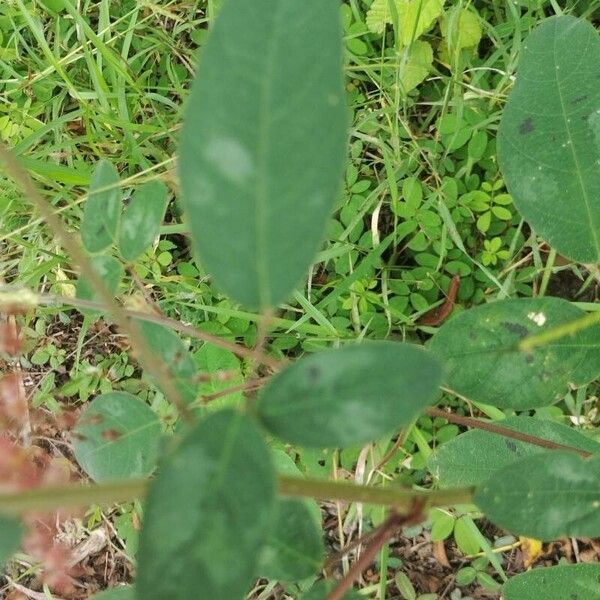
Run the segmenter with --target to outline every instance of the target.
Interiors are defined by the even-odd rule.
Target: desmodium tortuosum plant
[[[140,361],[183,417],[170,438],[161,441],[159,419],[142,401],[124,392],[101,395],[91,402],[75,427],[74,450],[79,463],[96,485],[43,488],[0,496],[0,558],[6,558],[18,547],[21,530],[17,516],[27,511],[146,497],[135,586],[99,594],[104,600],[241,599],[258,577],[294,581],[316,575],[323,567],[324,552],[316,498],[389,506],[390,516],[367,541],[363,557],[341,582],[322,581],[305,596],[319,600],[342,598],[376,551],[404,524],[423,521],[430,507],[475,503],[490,520],[516,534],[547,540],[562,536],[600,536],[600,444],[560,424],[524,416],[510,417],[500,426],[468,418],[472,430],[443,445],[428,461],[438,485],[430,490],[366,486],[302,477],[271,448],[269,437],[305,448],[337,448],[374,441],[410,425],[420,413],[440,414],[434,407],[441,385],[460,396],[492,406],[520,411],[551,405],[572,385],[582,385],[600,376],[600,319],[559,298],[505,299],[466,311],[442,325],[426,347],[391,341],[355,341],[287,363],[163,318],[102,303],[116,291],[125,263],[134,259],[155,238],[167,204],[167,190],[156,182],[141,189],[123,213],[118,174],[110,164],[101,161],[95,171],[81,229],[81,241],[90,258],[65,235],[60,221],[48,219],[83,271],[74,303],[90,319],[109,310],[118,324],[141,342]],[[243,306],[262,312],[265,326],[277,305],[291,297],[318,249],[342,177],[348,122],[343,83],[341,34],[336,0],[227,0],[203,49],[181,131],[179,156],[180,200],[190,226],[194,252],[217,286]],[[568,16],[545,20],[525,41],[517,79],[505,110],[498,137],[499,162],[509,190],[530,226],[559,252],[578,262],[597,264],[600,257],[600,40],[592,25]],[[198,367],[173,329],[203,338],[263,365],[269,375],[256,396],[236,408],[210,409],[198,403]],[[504,584],[506,600],[593,598],[600,586],[600,565],[576,565],[525,573]],[[9,154],[2,152],[9,169],[42,211],[44,202]],[[109,254],[115,243],[122,261]]]

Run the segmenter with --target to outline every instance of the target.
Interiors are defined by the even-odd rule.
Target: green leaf
[[[204,344],[193,356],[200,372],[214,376],[200,384],[199,391],[201,395],[210,395],[235,386],[242,384],[244,380],[239,359],[229,350],[210,344]],[[239,391],[211,401],[208,406],[213,410],[228,407],[234,408],[240,405],[244,399],[243,391]],[[228,374],[227,379],[221,379],[217,376],[219,372]]]
[[[157,476],[150,486],[146,505],[144,526],[141,532],[138,559],[137,597],[141,600],[187,600],[198,597],[199,592],[205,598],[243,598],[254,578],[260,551],[267,531],[275,496],[275,476],[268,448],[256,425],[243,414],[223,409],[200,422],[162,463]]]
[[[416,40],[424,33],[431,28],[435,21],[442,13],[444,5],[444,0],[401,0],[398,5],[398,13],[400,29],[400,40],[403,45],[407,45]]]
[[[24,533],[24,529],[20,520],[11,517],[0,515],[0,566],[4,566],[5,564],[19,548]]]
[[[367,13],[366,20],[366,25],[371,32],[381,34],[384,30],[386,24],[391,24],[394,16],[392,10],[397,12],[400,29],[398,35],[401,45],[405,46],[416,40],[432,26],[434,21],[441,15],[443,10],[444,0],[374,0]]]
[[[91,257],[91,265],[101,279],[108,290],[113,295],[115,295],[123,276],[123,268],[120,262],[111,256],[100,255]],[[76,294],[79,299],[88,300],[99,302],[100,300],[85,276],[82,275],[76,282]],[[100,315],[100,311],[85,309],[80,309],[81,313],[88,316]]]
[[[437,448],[428,463],[428,468],[444,487],[453,487],[479,485],[487,481],[492,473],[525,457],[543,452],[553,452],[539,446],[505,437],[501,435],[477,429],[474,429],[460,435]],[[600,444],[571,428],[556,422],[530,417],[512,417],[496,423],[506,428],[593,453],[600,453]]]
[[[477,553],[481,550],[479,538],[474,531],[476,527],[470,517],[465,515],[457,519],[454,528],[454,539],[459,549],[466,555],[472,555]]]
[[[150,348],[162,362],[174,380],[176,386],[183,399],[187,403],[193,402],[196,398],[198,390],[197,378],[198,370],[190,353],[177,334],[161,325],[147,321],[138,320],[139,327]],[[152,373],[151,375],[160,388],[161,382],[161,375]]]
[[[257,572],[258,576],[274,580],[293,581],[304,579],[317,573],[322,565],[324,548],[320,523],[316,521],[311,511],[304,501],[293,499],[279,499],[275,507],[267,539],[261,553],[259,566]]]
[[[248,306],[264,309],[286,300],[306,272],[325,233],[325,228],[342,178],[346,140],[347,114],[342,73],[342,42],[338,3],[333,0],[253,0],[230,0],[224,4],[201,55],[198,73],[187,105],[181,137],[179,164],[183,207],[187,215],[197,256],[220,288],[236,300]]]
[[[109,589],[97,594],[93,595],[89,600],[135,600],[135,589],[131,586],[121,586],[123,587],[113,588]]]
[[[400,80],[402,92],[405,94],[415,88],[425,79],[432,69],[433,59],[433,51],[429,43],[421,41],[416,41],[406,50],[407,56],[400,69]]]
[[[121,209],[121,196],[120,181],[118,173],[112,164],[105,160],[101,160],[94,169],[87,200],[85,204],[82,222],[80,231],[83,244],[88,251],[93,253],[100,252],[112,244],[115,240]]]
[[[319,581],[305,594],[301,596],[301,600],[326,600],[329,594],[336,586],[336,582],[328,581]],[[359,594],[355,591],[351,590],[344,595],[344,600],[364,600],[364,597]]]
[[[430,515],[430,520],[432,521],[431,536],[431,541],[440,541],[448,538],[453,531],[456,519],[455,517],[444,510],[440,509],[433,509]]]
[[[122,216],[120,228],[119,247],[122,257],[128,261],[133,261],[152,243],[157,236],[168,204],[167,188],[161,181],[151,181],[141,186],[134,194],[129,204],[125,209]]]
[[[518,343],[527,336],[540,333],[552,327],[582,317],[584,312],[563,299],[546,297],[504,300],[477,307],[464,312],[444,324],[433,338],[428,348],[445,364],[445,384],[455,391],[471,399],[500,407],[521,410],[553,404],[564,395],[570,382],[579,384],[592,379],[600,373],[600,326],[595,326],[574,335],[540,347],[528,353],[518,350]]]
[[[307,447],[339,447],[371,441],[410,423],[418,413],[433,402],[437,395],[441,372],[438,362],[422,348],[414,345],[383,341],[371,341],[336,349],[330,349],[302,358],[273,377],[262,391],[256,405],[259,418],[272,433],[289,442]]]
[[[503,596],[505,600],[538,600],[542,598],[546,600],[591,600],[600,598],[600,564],[576,564],[574,565],[563,565],[546,568],[539,568],[522,573],[508,580],[503,587]]]
[[[600,94],[597,66],[600,62],[600,40],[594,27],[586,21],[569,16],[547,18],[526,40],[518,69],[517,81],[504,110],[498,137],[498,161],[509,191],[517,208],[537,232],[563,255],[583,263],[600,262]]]
[[[548,541],[563,537],[600,537],[600,455],[585,459],[572,452],[552,451],[531,456],[495,472],[492,478],[477,489],[475,495],[475,502],[495,524],[514,533],[541,540]]]
[[[73,447],[75,457],[82,468],[96,482],[148,476],[154,469],[157,458],[161,434],[161,426],[158,418],[149,406],[132,395],[124,392],[114,392],[97,396],[84,410],[74,430]]]
[[[472,47],[477,45],[481,39],[482,35],[482,30],[479,19],[476,13],[467,9],[461,9],[456,6],[453,10],[448,12],[442,21],[441,30],[448,46],[451,51]]]

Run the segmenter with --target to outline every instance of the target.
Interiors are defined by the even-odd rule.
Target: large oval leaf
[[[518,575],[508,580],[503,587],[503,594],[504,600],[573,600],[600,600],[600,564],[576,564],[574,565],[563,565],[547,568],[538,568]]]
[[[342,77],[341,29],[337,2],[333,0],[252,0],[228,0],[221,11],[202,54],[197,76],[187,105],[180,143],[180,174],[183,206],[190,224],[193,242],[200,260],[217,284],[237,301],[256,308],[265,308],[286,300],[307,270],[320,242],[341,178],[345,149],[347,116]]]
[[[561,253],[579,262],[594,263],[600,261],[600,88],[598,84],[598,65],[600,61],[600,40],[593,26],[586,21],[569,16],[548,18],[527,38],[518,68],[517,81],[504,110],[498,136],[498,159],[500,167],[516,206],[537,232]]]
[[[324,550],[320,522],[315,520],[311,509],[303,500],[293,499],[279,499],[274,510],[267,540],[262,550],[257,575],[265,578],[286,581],[294,581],[306,578],[317,573],[322,565]]]
[[[89,252],[100,252],[112,244],[115,239],[122,207],[121,200],[120,180],[118,173],[112,164],[105,160],[101,160],[94,169],[86,203],[84,209],[80,232],[83,244]]]
[[[525,457],[543,452],[553,452],[542,447],[486,431],[474,429],[458,436],[438,447],[428,461],[428,467],[443,487],[454,487],[478,485],[488,480],[492,473]],[[512,417],[496,423],[503,427],[592,453],[600,453],[600,444],[575,430],[557,422],[528,417]]]
[[[269,450],[255,424],[243,414],[224,409],[200,422],[164,461],[149,490],[139,548],[136,593],[139,600],[188,600],[196,597],[237,599],[243,597],[255,575],[259,553],[266,534],[275,496],[275,478]]]
[[[161,428],[159,419],[149,406],[132,395],[124,392],[113,392],[98,396],[89,404],[81,416],[74,430],[73,443],[74,454],[80,466],[95,481],[101,481],[148,476],[154,469],[160,444]]]
[[[493,476],[476,490],[475,502],[495,524],[516,534],[548,541],[564,536],[585,537],[600,537],[600,455],[585,459],[571,452],[553,451],[529,457],[495,472]]]
[[[374,440],[410,423],[415,416],[436,399],[442,369],[434,357],[418,346],[386,341],[379,341],[347,346],[341,349],[331,349],[304,357],[276,375],[262,391],[257,404],[258,415],[265,426],[274,434],[287,441],[307,447],[340,447]]]
[[[596,326],[540,347],[530,352],[523,352],[518,349],[519,342],[525,337],[540,333],[552,327],[581,317],[585,313],[563,299],[546,297],[502,300],[465,311],[442,326],[430,343],[429,348],[444,363],[446,384],[455,391],[475,401],[521,410],[552,404],[566,392],[568,383],[580,383],[591,380],[600,373],[600,326]]]

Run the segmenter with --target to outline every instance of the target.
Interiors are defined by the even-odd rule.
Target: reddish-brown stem
[[[425,313],[422,317],[418,319],[417,324],[422,325],[436,326],[441,324],[450,314],[454,307],[460,284],[460,275],[455,275],[451,280],[446,298],[440,306],[436,307]]]
[[[445,418],[448,422],[467,427],[475,428],[483,430],[520,441],[553,450],[561,450],[574,452],[584,457],[590,457],[591,453],[574,447],[565,445],[527,434],[504,427],[482,420],[470,417],[462,416],[436,408],[431,408],[426,411],[429,416]]]
[[[346,575],[328,596],[326,600],[341,600],[361,574],[373,561],[376,555],[379,551],[391,538],[400,527],[418,521],[422,520],[422,510],[425,503],[417,501],[409,513],[404,515],[393,511],[383,524],[379,526],[372,535],[371,542],[355,563],[352,566]]]
[[[156,323],[183,334],[212,344],[228,350],[241,358],[249,359],[254,358],[263,364],[275,370],[281,368],[287,361],[279,360],[263,352],[257,356],[254,350],[226,340],[218,336],[203,331],[195,327],[170,318],[160,314],[139,311],[122,308],[123,313],[130,318]],[[34,298],[38,303],[46,305],[59,304],[68,305],[80,308],[86,308],[94,310],[105,310],[104,304],[98,302],[49,294],[35,294]],[[18,289],[10,287],[8,289]]]
[[[252,379],[242,384],[224,389],[209,395],[202,396],[201,401],[202,404],[206,404],[214,400],[230,395],[234,393],[254,390],[260,387],[270,379],[270,377],[261,377],[263,378]]]

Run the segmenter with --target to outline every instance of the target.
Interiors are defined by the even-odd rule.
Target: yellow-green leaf
[[[431,27],[436,19],[442,14],[444,0],[374,0],[367,14],[366,23],[370,31],[374,33],[383,33],[386,25],[392,23],[394,7],[397,12],[400,30],[397,34],[402,45],[407,45],[417,39]]]
[[[431,70],[433,59],[433,51],[429,43],[420,41],[416,41],[410,48],[405,50],[407,53],[407,58],[401,70],[400,80],[403,93],[408,93],[420,84],[427,76]]]
[[[477,15],[472,11],[465,9],[455,10],[447,12],[444,18],[441,25],[442,34],[450,51],[455,51],[464,48],[469,48],[477,45],[481,39],[482,35],[482,29]]]

